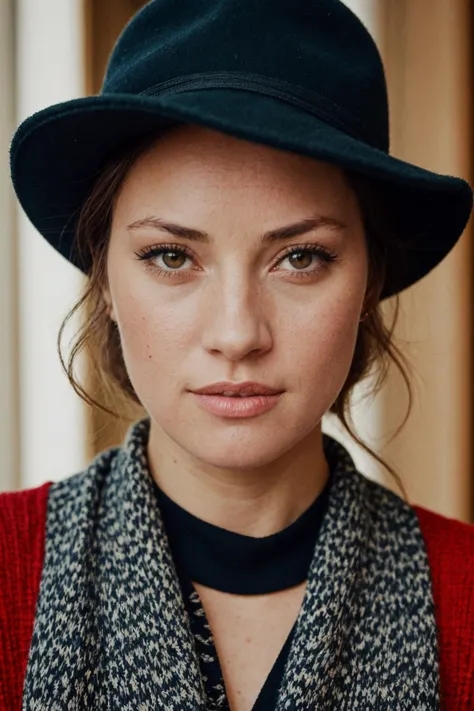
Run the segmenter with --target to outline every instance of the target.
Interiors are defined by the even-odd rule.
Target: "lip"
[[[226,418],[247,418],[261,415],[274,407],[278,402],[283,393],[276,393],[269,395],[257,395],[242,397],[237,397],[225,396],[217,394],[206,394],[191,392],[201,407],[215,415]]]
[[[243,395],[255,396],[264,395],[268,396],[282,394],[281,390],[259,383],[251,381],[236,382],[228,381],[221,381],[190,391],[195,394],[210,395],[222,395],[222,393],[230,393],[233,395]]]

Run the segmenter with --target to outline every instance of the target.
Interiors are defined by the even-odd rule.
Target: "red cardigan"
[[[20,711],[22,691],[34,621],[36,603],[43,564],[47,499],[50,482],[40,487],[18,492],[0,494],[0,711]],[[442,711],[474,711],[474,527],[433,513],[415,506],[426,543],[431,568],[440,646]]]

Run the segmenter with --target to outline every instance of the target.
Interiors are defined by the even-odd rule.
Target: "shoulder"
[[[48,482],[38,487],[12,492],[0,493],[0,605],[13,604],[27,596],[35,597],[39,584],[44,560],[46,540],[46,526],[54,525],[57,516],[62,519],[79,514],[84,503],[90,497],[98,498],[101,488],[111,473],[119,448],[112,448],[100,453],[86,469],[57,482]]]
[[[32,588],[37,586],[43,562],[47,505],[48,495],[51,483],[49,482],[39,487],[14,492],[0,493],[0,606],[2,601],[6,604],[13,603],[25,595],[29,595]]]
[[[425,543],[431,574],[434,600],[437,612],[438,623],[442,633],[468,642],[474,651],[474,526],[435,513],[418,506],[413,507],[417,516]],[[474,675],[474,653],[472,661]]]
[[[394,493],[368,480],[366,491],[369,508],[376,523],[381,518],[396,525],[399,535],[411,540],[410,533],[416,530],[418,540],[420,532],[424,543],[430,571],[432,594],[438,634],[440,673],[440,691],[443,709],[465,711],[474,708],[474,526],[438,514],[419,506],[409,505]]]
[[[28,553],[35,543],[43,542],[47,515],[49,520],[51,501],[55,501],[56,508],[62,509],[62,515],[68,515],[75,505],[76,509],[81,506],[85,497],[98,493],[113,471],[113,465],[117,461],[120,448],[114,447],[99,453],[86,469],[65,478],[57,482],[48,482],[38,487],[12,492],[0,493],[0,567],[7,557],[10,563],[15,555]]]
[[[45,536],[47,501],[51,483],[49,482],[39,487],[14,492],[0,493],[0,604],[13,604],[24,595],[29,595],[30,591],[38,584],[43,562]]]
[[[48,482],[39,487],[0,494],[0,708],[18,708],[21,704],[22,689],[34,625],[36,606],[43,571],[48,531],[57,521],[80,515],[82,505],[91,498],[97,499],[100,495],[100,489],[112,472],[118,449],[116,448],[99,454],[87,469],[57,482]]]
[[[474,598],[474,526],[460,521],[443,516],[418,506],[412,506],[418,518],[425,542],[433,574],[438,577],[443,577],[447,575],[453,580],[457,580],[463,587],[471,586]]]
[[[13,492],[0,493],[0,560],[4,561],[8,558],[10,565],[14,563],[15,558],[21,558],[30,554],[33,546],[37,545],[44,536],[48,493],[52,482],[48,482],[39,487]]]
[[[16,708],[20,702],[23,677],[26,666],[33,627],[37,596],[39,588],[44,556],[46,518],[48,495],[51,484],[49,482],[39,487],[16,492],[0,493],[0,641],[0,708]]]
[[[474,526],[452,519],[448,518],[418,506],[413,507],[418,519],[425,543],[431,571],[435,601],[442,621],[462,619],[470,624],[473,636],[472,641],[474,650]]]
[[[425,542],[431,571],[433,594],[438,631],[440,651],[441,689],[445,708],[474,709],[474,526],[442,516],[418,506],[414,506]]]

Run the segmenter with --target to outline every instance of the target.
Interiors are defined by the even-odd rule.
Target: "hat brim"
[[[381,296],[386,298],[410,286],[431,271],[451,250],[463,232],[472,210],[473,195],[469,183],[459,178],[442,175],[423,169],[389,155],[332,127],[310,114],[276,98],[232,89],[208,89],[156,96],[145,96],[125,94],[102,95],[76,99],[49,107],[27,118],[18,128],[13,138],[10,151],[11,177],[18,200],[34,226],[56,250],[78,267],[83,267],[75,261],[73,246],[75,226],[80,209],[105,161],[122,144],[151,131],[163,129],[177,122],[191,123],[207,126],[243,139],[316,158],[377,179],[386,189],[391,223],[404,247],[404,268],[388,278]]]

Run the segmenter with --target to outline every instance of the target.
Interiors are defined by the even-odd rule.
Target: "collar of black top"
[[[193,581],[222,592],[245,595],[268,594],[298,585],[306,580],[317,539],[327,505],[331,474],[322,492],[305,512],[293,523],[277,533],[259,538],[235,533],[208,523],[188,512],[171,499],[153,482],[177,573],[183,587]]]

